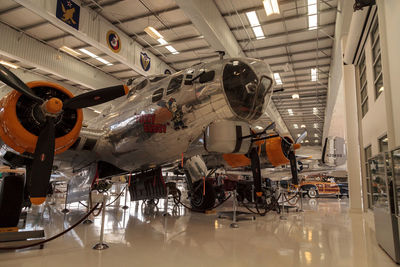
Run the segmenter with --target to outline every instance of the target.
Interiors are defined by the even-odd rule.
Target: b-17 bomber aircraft
[[[72,178],[80,171],[94,167],[95,171],[86,171],[85,175],[104,177],[129,172],[137,173],[136,181],[160,178],[162,183],[161,170],[162,166],[182,165],[186,173],[189,190],[197,190],[195,186],[207,175],[195,150],[189,149],[194,140],[202,140],[207,153],[223,154],[228,164],[237,165],[241,162],[251,165],[254,179],[254,185],[257,196],[261,196],[260,157],[275,166],[292,162],[293,182],[297,183],[296,159],[293,151],[298,147],[290,138],[266,134],[267,128],[261,132],[254,132],[249,126],[262,115],[271,98],[273,81],[269,65],[261,60],[246,58],[234,58],[199,64],[171,75],[159,75],[135,80],[131,86],[121,85],[105,88],[74,96],[66,89],[54,83],[42,81],[25,83],[0,64],[0,80],[15,90],[0,100],[0,136],[5,145],[7,151],[3,156],[3,162],[14,167],[26,166],[26,183],[25,190],[33,204],[42,204],[45,200],[52,171],[68,173]],[[17,182],[17,176],[4,177],[1,194],[3,210],[20,210],[25,181]],[[205,184],[200,199],[191,199],[191,205],[198,209],[208,209],[214,205],[215,199],[212,186]],[[82,128],[83,117],[82,108],[98,105],[112,100],[116,100],[95,119]],[[12,201],[6,201],[10,190],[20,193],[11,197]],[[140,191],[131,193],[144,194]]]

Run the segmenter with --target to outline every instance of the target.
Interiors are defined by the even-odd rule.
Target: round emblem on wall
[[[142,52],[140,54],[140,62],[143,69],[143,70],[148,71],[150,69],[151,61],[150,57],[146,54],[146,53]]]
[[[116,32],[112,30],[111,30],[107,32],[107,38],[106,36],[107,43],[109,47],[113,52],[117,53],[120,51],[121,47],[121,42],[120,38]]]

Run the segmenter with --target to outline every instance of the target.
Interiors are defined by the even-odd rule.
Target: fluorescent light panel
[[[264,39],[265,37],[265,36],[261,27],[262,26],[256,26],[258,27],[254,27],[252,28],[254,33],[256,37],[256,39]]]
[[[157,40],[161,38],[162,40],[163,38],[163,37],[156,29],[151,26],[149,26],[144,29],[144,30],[148,35]]]
[[[313,109],[313,113],[314,115],[318,114],[318,110],[315,106]]]
[[[274,78],[277,85],[282,85],[282,83],[281,78],[279,73],[274,73],[273,76],[274,74]]]
[[[256,39],[264,39],[265,37],[264,33],[261,26],[260,25],[256,12],[257,11],[252,11],[246,13],[248,19],[254,33],[256,37]]]
[[[5,61],[1,60],[0,63],[0,64],[10,67],[14,69],[18,69],[16,68],[20,67],[12,63]]]
[[[247,12],[246,14],[250,23],[250,24],[252,27],[259,26],[260,24],[257,16],[256,11],[250,11],[252,12]]]
[[[288,112],[290,116],[293,116],[294,114],[292,109],[288,109]]]
[[[61,50],[71,55],[76,57],[81,55],[80,53],[73,49],[66,46],[62,46],[61,48],[60,46],[60,50]]]
[[[317,81],[318,76],[318,72],[317,68],[312,68],[311,71],[311,81]]]
[[[297,124],[293,124],[294,128],[297,129],[298,129],[298,125]]]
[[[313,128],[318,128],[318,124],[316,123],[315,122],[313,126],[315,127]]]
[[[292,99],[299,99],[299,94],[293,94],[292,97]]]
[[[315,132],[314,137],[319,137],[317,133],[316,134]]]
[[[264,0],[263,2],[264,8],[266,12],[267,16],[274,14],[280,14],[279,6],[277,0]]]
[[[87,55],[88,55],[93,58],[97,58],[98,56],[91,52],[83,48],[81,49],[79,49],[79,50]]]
[[[113,65],[113,64],[106,60],[100,57],[99,57],[95,58],[95,59],[109,66],[112,65]]]
[[[317,19],[318,21],[317,15],[312,15],[308,17],[309,26],[309,30],[311,30],[316,29],[317,25]]]
[[[165,45],[169,43],[162,38],[160,38],[156,40],[162,45]]]
[[[302,124],[301,127],[302,128],[306,128],[306,125]]]
[[[173,47],[169,45],[170,46],[166,46],[166,50],[167,49],[173,54],[179,54],[179,52]]]

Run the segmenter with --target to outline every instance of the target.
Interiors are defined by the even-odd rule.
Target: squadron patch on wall
[[[57,3],[56,13],[56,17],[61,20],[65,23],[79,31],[80,8],[77,4],[70,0],[58,0]]]
[[[146,54],[146,53],[142,52],[140,54],[140,62],[142,67],[144,71],[148,71],[150,69],[151,61],[150,57]]]
[[[120,38],[116,32],[112,30],[111,30],[107,32],[106,39],[107,43],[109,47],[113,52],[117,53],[120,51],[121,47],[121,42]]]

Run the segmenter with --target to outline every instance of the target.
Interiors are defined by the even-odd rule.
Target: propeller
[[[30,183],[30,190],[31,202],[34,204],[40,204],[44,202],[46,195],[54,158],[55,140],[55,120],[59,115],[63,113],[64,109],[78,109],[92,106],[104,103],[122,96],[128,93],[128,87],[124,85],[118,85],[92,91],[79,95],[67,100],[63,103],[60,99],[54,97],[46,100],[39,97],[21,80],[4,66],[0,65],[0,80],[25,96],[41,105],[40,108],[44,116],[45,120],[39,133],[31,165],[27,169],[27,178]]]

